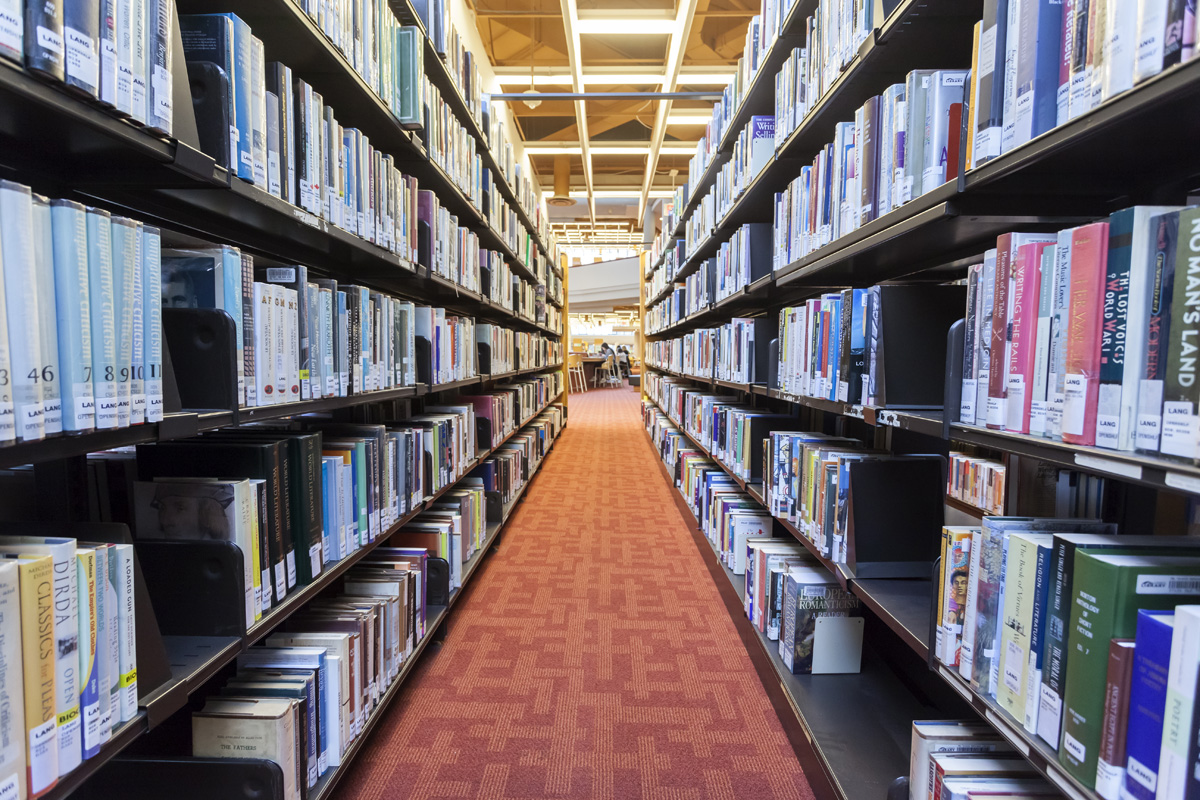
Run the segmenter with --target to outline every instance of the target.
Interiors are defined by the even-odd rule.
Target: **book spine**
[[[1157,788],[1170,661],[1173,633],[1172,621],[1153,615],[1142,613],[1138,617],[1133,667],[1130,684],[1127,725],[1124,791],[1129,800],[1154,800]]]
[[[151,226],[142,226],[143,240],[143,278],[144,362],[145,421],[152,423],[161,422],[164,414],[163,340],[161,286],[161,234],[158,228]]]
[[[57,436],[63,432],[61,384],[56,316],[57,312],[53,262],[53,238],[51,212],[49,201],[40,195],[33,195],[33,253],[36,260],[35,269],[38,322],[37,334],[41,361],[38,367],[43,398],[43,417],[46,436]]]
[[[134,605],[134,554],[132,545],[116,544],[110,550],[110,575],[116,590],[116,611],[118,623],[119,706],[113,710],[115,723],[119,714],[119,722],[131,721],[137,714],[137,698],[136,619]]]
[[[54,786],[58,778],[58,747],[56,735],[56,689],[53,572],[52,560],[49,556],[22,558],[19,563],[21,603],[21,623],[26,739],[26,780],[30,797],[38,797]]]
[[[53,245],[53,271],[56,306],[55,314],[62,400],[62,430],[72,433],[92,432],[95,426],[92,366],[86,209],[80,204],[64,200],[51,201]]]
[[[1200,397],[1200,388],[1197,384],[1197,357],[1200,332],[1200,296],[1194,291],[1195,273],[1200,267],[1200,211],[1189,209],[1179,213],[1174,275],[1174,289],[1167,349],[1166,371],[1163,386],[1161,453],[1191,460],[1200,459],[1200,420],[1195,412]]]
[[[1164,60],[1164,47],[1166,35],[1168,0],[1141,0],[1138,4],[1136,44],[1133,80],[1135,84],[1146,80],[1162,71]]]
[[[1096,411],[1099,383],[1101,321],[1100,313],[1107,252],[1108,222],[1100,222],[1073,229],[1070,286],[1070,311],[1065,370],[1062,434],[1063,442],[1093,446],[1096,440]]]
[[[1139,386],[1136,444],[1138,449],[1149,452],[1159,452],[1162,427],[1164,381],[1167,371],[1167,344],[1170,338],[1170,333],[1175,277],[1175,253],[1179,232],[1180,214],[1168,213],[1152,218],[1151,223],[1153,240],[1152,251],[1151,282],[1154,289],[1151,297],[1146,336],[1146,353],[1144,374]]]
[[[145,243],[144,225],[137,223],[134,233],[136,237],[134,262],[130,264],[128,270],[132,278],[132,285],[130,295],[131,310],[130,314],[132,334],[131,341],[130,377],[130,425],[144,424],[146,415],[145,376],[145,303],[144,285],[145,257],[144,253]],[[161,304],[161,298],[156,301]]]
[[[242,371],[237,403],[252,407],[260,405],[259,356],[256,345],[258,334],[256,327],[259,306],[256,298],[254,277],[253,257],[249,253],[239,252],[237,264],[231,263],[231,268],[240,268],[240,280],[237,288],[240,293],[240,328],[237,332],[239,336]]]
[[[25,3],[24,38],[26,68],[43,74],[57,81],[62,81],[66,78],[65,65],[65,54],[63,38],[63,7],[62,0],[48,0],[44,2]]]
[[[1005,153],[1018,143],[1016,134],[1018,117],[1017,108],[1017,98],[1018,94],[1017,79],[1022,33],[1028,35],[1029,31],[1022,31],[1022,7],[1029,7],[1038,0],[1009,0],[1007,8],[1007,22],[1003,61],[1003,106],[1000,151]]]
[[[1121,429],[1124,374],[1126,360],[1127,326],[1130,283],[1133,214],[1121,213],[1110,216],[1108,246],[1103,297],[1096,441],[1097,446],[1113,449],[1126,449],[1122,444],[1128,442],[1130,431]]]
[[[250,87],[251,148],[253,160],[253,182],[265,190],[269,190],[268,176],[266,91],[265,74],[265,59],[264,44],[260,38],[250,35],[250,67],[251,72]]]
[[[131,422],[131,390],[133,343],[133,291],[135,283],[134,269],[140,269],[138,246],[139,235],[136,221],[121,217],[112,217],[112,256],[114,320],[116,335],[116,366],[115,377],[117,397],[117,427],[128,427]]]
[[[975,425],[986,424],[987,401],[990,385],[991,347],[994,320],[995,278],[997,250],[986,250],[980,273],[979,304],[976,339],[976,353],[975,360],[976,368]]]
[[[1188,774],[1187,754],[1192,726],[1197,678],[1197,664],[1200,660],[1200,616],[1194,607],[1183,606],[1177,609],[1174,618],[1174,633],[1172,637],[1163,721],[1162,749],[1159,764],[1156,800],[1184,800]]]
[[[1099,0],[1074,0],[1074,15],[1071,42],[1072,47],[1068,104],[1068,119],[1074,119],[1091,108],[1091,76],[1088,55],[1091,48],[1093,31],[1091,23],[1094,17],[1094,5]]]
[[[1007,416],[1006,398],[1007,392],[1008,347],[1012,305],[1010,297],[1012,286],[1012,263],[1013,251],[1011,234],[1004,234],[997,239],[992,318],[986,422],[987,428],[999,430],[1003,429]]]
[[[1049,395],[1050,346],[1053,329],[1053,302],[1054,272],[1056,245],[1050,245],[1041,251],[1039,297],[1033,375],[1033,388],[1030,406],[1029,431],[1032,435],[1045,436],[1047,428],[1047,414]]]
[[[964,321],[964,335],[962,385],[959,415],[959,422],[970,425],[976,424],[975,412],[976,385],[978,348],[977,343],[981,297],[982,263],[968,267],[966,311]]]
[[[109,692],[110,678],[110,659],[113,643],[110,636],[110,618],[112,614],[112,606],[107,575],[107,566],[110,546],[101,544],[94,544],[94,557],[96,632],[96,672],[97,694],[95,724],[99,743],[102,745],[111,739],[112,721]],[[85,707],[85,737],[89,722]]]
[[[275,404],[275,393],[273,371],[274,360],[273,355],[273,333],[271,309],[272,305],[271,286],[260,282],[253,282],[254,304],[255,366],[254,378],[257,404],[263,406]]]
[[[234,14],[223,14],[232,24],[233,70],[229,77],[234,101],[234,114],[230,124],[236,127],[237,134],[236,151],[232,154],[237,175],[240,179],[253,183],[255,179],[255,169],[253,135],[253,63],[251,33],[248,25]]]
[[[119,112],[126,115],[132,115],[134,111],[133,90],[133,36],[134,0],[115,0],[115,8],[113,9],[116,76],[116,107]]]
[[[3,180],[0,184],[0,224],[3,228],[0,250],[3,257],[13,400],[16,417],[16,439],[24,441],[38,440],[45,437],[45,410],[41,379],[41,356],[37,270],[32,192],[28,187]]]
[[[1049,611],[1049,595],[1052,583],[1052,546],[1038,546],[1030,638],[1029,642],[1028,665],[1023,693],[1025,697],[1024,726],[1029,735],[1036,735],[1040,708],[1040,694],[1044,664],[1045,644]]]
[[[0,568],[0,612],[5,623],[0,629],[0,656],[8,667],[0,677],[0,700],[8,711],[0,719],[0,789],[18,800],[27,797],[26,779],[25,712],[25,691],[22,666],[23,658],[21,620],[21,595],[18,564],[11,561]]]
[[[299,297],[297,291],[289,288],[280,287],[282,298],[281,311],[284,315],[284,337],[283,346],[285,355],[284,368],[286,396],[285,402],[298,402],[301,398],[300,357],[300,346]]]
[[[98,753],[101,745],[100,732],[99,679],[97,649],[98,645],[98,626],[96,566],[96,554],[94,550],[79,550],[76,554],[76,572],[79,615],[79,671],[78,675],[79,695],[79,711],[82,722],[82,759],[90,759]]]
[[[1037,314],[1039,306],[1041,247],[1035,244],[1019,246],[1012,260],[1010,339],[1008,356],[1005,430],[1028,434],[1033,378],[1033,367]]]
[[[1135,651],[1128,640],[1114,639],[1109,642],[1108,667],[1104,699],[1104,712],[1101,724],[1101,735],[1097,766],[1096,793],[1107,800],[1118,800],[1124,782],[1126,754],[1126,736],[1129,710],[1130,688]]]
[[[175,4],[169,0],[148,0],[150,17],[148,27],[148,75],[149,81],[148,126],[170,137],[173,132],[173,41]]]
[[[130,71],[132,110],[131,115],[135,121],[145,124],[148,120],[147,111],[148,92],[147,81],[147,6],[150,0],[130,0],[131,10]]]
[[[100,429],[118,428],[117,361],[117,335],[114,278],[112,263],[112,223],[110,213],[90,208],[87,213],[88,266],[89,274],[88,284],[91,327],[93,389],[95,401],[95,428]]]
[[[272,371],[276,404],[289,402],[290,361],[289,344],[289,321],[287,315],[285,289],[278,285],[271,285],[271,325],[272,347],[274,365]]]
[[[63,3],[63,52],[65,83],[77,91],[94,98],[99,98],[100,75],[98,39],[101,21],[99,0],[76,0]],[[0,43],[0,52],[4,52],[4,46]],[[5,36],[0,33],[0,42]]]

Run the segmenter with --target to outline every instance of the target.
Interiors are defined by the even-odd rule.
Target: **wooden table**
[[[593,387],[594,383],[594,376],[597,368],[606,361],[606,357],[600,356],[583,356],[582,361],[586,383],[586,385],[589,389]]]

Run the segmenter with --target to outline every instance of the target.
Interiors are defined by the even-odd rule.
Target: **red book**
[[[1090,446],[1095,444],[1101,346],[1102,306],[1107,256],[1108,222],[1099,222],[1072,229],[1069,313],[1068,317],[1062,438],[1065,443]]]
[[[990,366],[987,397],[986,426],[991,429],[1003,430],[1006,420],[1008,349],[1009,290],[1011,278],[1011,256],[1012,234],[1004,234],[998,237],[994,286],[990,356]]]
[[[949,125],[947,129],[950,133],[948,140],[946,170],[946,181],[957,179],[959,168],[960,156],[963,103],[952,103],[949,108]]]
[[[1042,251],[1050,245],[1046,241],[1020,245],[1012,264],[1010,338],[1008,367],[1005,430],[1028,434],[1029,429],[1038,318],[1040,296]]]

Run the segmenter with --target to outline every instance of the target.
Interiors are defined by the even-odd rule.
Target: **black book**
[[[66,52],[70,57],[65,60],[65,83],[71,89],[93,98],[99,98],[100,20],[100,0],[68,0],[63,7],[63,35]],[[153,46],[150,55],[155,55]],[[151,27],[152,37],[155,29]],[[155,1],[154,6],[161,4]]]
[[[28,69],[60,81],[65,79],[63,8],[62,0],[32,0],[25,3],[25,64]]]

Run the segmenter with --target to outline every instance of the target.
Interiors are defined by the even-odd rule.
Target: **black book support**
[[[426,609],[430,606],[445,606],[449,604],[450,590],[449,578],[450,574],[448,562],[444,559],[436,557],[429,557],[426,562]]]
[[[965,319],[959,319],[951,325],[947,334],[946,355],[946,366],[943,408],[943,439],[949,440],[952,421],[959,419],[962,402],[962,388],[965,339]]]
[[[482,375],[491,374],[491,350],[490,343],[484,342],[477,342],[477,365],[478,373]]]
[[[115,798],[136,798],[140,800],[212,800],[216,798],[244,798],[248,800],[284,800],[284,782],[281,768],[276,763],[261,759],[228,759],[185,757],[167,758],[118,758],[111,761],[74,794],[81,800],[111,800]]]
[[[912,285],[882,285],[871,291],[878,291],[881,307],[879,317],[881,329],[878,333],[876,359],[876,399],[878,404],[890,408],[937,408],[943,401],[946,332],[953,322],[961,318],[966,298],[966,286]]]
[[[848,466],[850,480],[847,497],[847,569],[850,576],[858,579],[877,578],[928,578],[931,563],[937,556],[939,536],[944,520],[943,460],[936,455],[889,458],[873,458],[850,462]]]
[[[246,618],[243,555],[237,546],[230,542],[208,541],[137,541],[136,547],[140,560],[147,565],[147,586],[161,630],[168,635],[206,636],[243,636],[246,631]]]
[[[226,311],[213,309],[186,309],[164,308],[162,314],[164,341],[170,353],[171,369],[164,372],[173,375],[182,408],[237,410],[238,402],[236,360],[239,346],[234,321]],[[246,380],[253,380],[253,376],[246,376]]]

